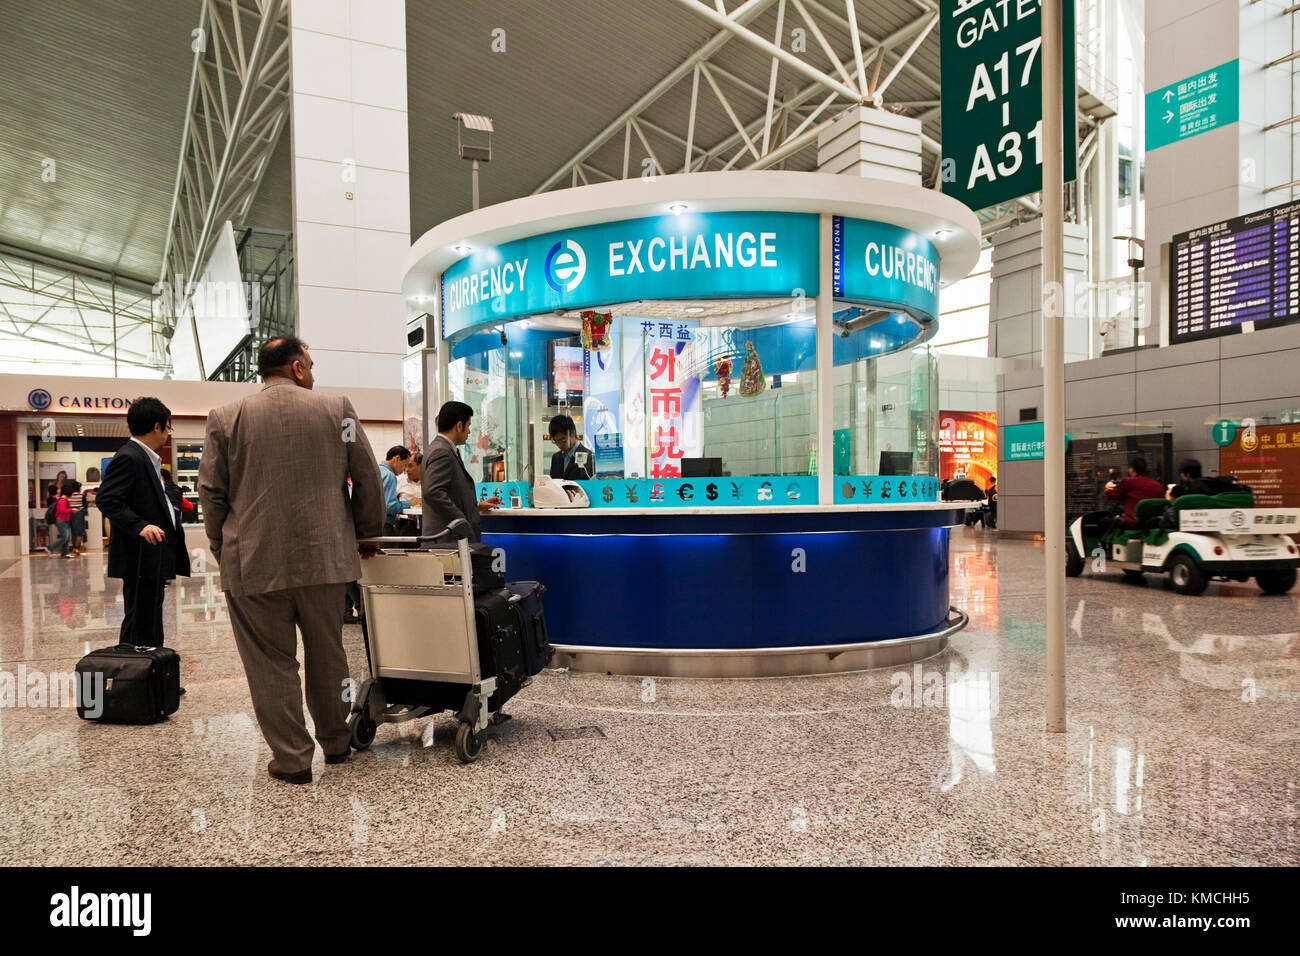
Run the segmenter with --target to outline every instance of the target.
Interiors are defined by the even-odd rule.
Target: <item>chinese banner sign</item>
[[[699,457],[702,443],[700,370],[695,363],[694,328],[690,323],[665,321],[624,319],[624,444],[626,467],[630,478],[644,468],[648,478],[681,478],[681,460],[687,457]]]

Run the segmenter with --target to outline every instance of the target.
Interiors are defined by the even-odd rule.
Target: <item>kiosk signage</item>
[[[921,322],[933,322],[939,314],[939,258],[933,245],[924,237],[898,226],[864,220],[834,217],[832,236],[832,266],[836,298],[896,309],[901,308]]]
[[[640,300],[771,296],[816,295],[818,278],[818,215],[805,213],[755,212],[723,212],[663,216],[596,224],[521,239],[496,247],[475,250],[444,272],[442,279],[442,315],[444,339],[481,323],[561,309],[571,309]]]

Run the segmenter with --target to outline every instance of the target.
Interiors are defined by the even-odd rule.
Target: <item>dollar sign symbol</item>
[[[607,485],[603,490],[602,497],[605,502],[608,503],[612,502],[614,495],[612,489]]]
[[[716,500],[718,496],[718,489],[716,484],[711,483],[706,486],[706,494],[709,500]]]

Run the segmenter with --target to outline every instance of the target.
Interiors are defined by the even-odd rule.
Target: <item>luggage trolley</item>
[[[356,693],[349,722],[353,747],[365,750],[373,741],[379,723],[398,723],[445,711],[454,711],[459,722],[454,751],[463,763],[474,762],[481,752],[482,734],[488,727],[509,718],[491,706],[497,687],[496,677],[482,674],[475,614],[468,522],[459,518],[440,536],[415,538],[381,537],[360,540],[358,545],[378,547],[378,553],[362,561],[360,585],[364,611],[363,622],[370,674]],[[455,549],[422,548],[427,542],[445,541],[449,535],[456,542]]]

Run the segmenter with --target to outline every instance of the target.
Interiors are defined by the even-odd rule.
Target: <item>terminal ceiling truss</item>
[[[287,119],[290,99],[288,0],[203,0],[190,81],[189,98],[160,278],[176,287],[179,276],[187,289],[200,277],[222,222],[245,220]]]
[[[533,191],[641,175],[783,166],[815,147],[819,135],[839,112],[855,104],[875,105],[923,122],[924,180],[932,185],[939,169],[938,7],[931,0],[745,0],[728,10],[724,0],[672,0],[717,29],[710,39],[600,132]],[[707,142],[696,128],[701,109],[721,110],[731,128]],[[669,121],[664,117],[664,105],[684,100],[683,90],[689,90],[688,106]],[[790,168],[813,168],[806,155]],[[719,55],[733,39],[726,56]]]
[[[149,285],[73,264],[0,246],[0,346],[4,353],[0,365],[6,372],[19,370],[7,367],[10,361],[34,369],[48,362],[63,367],[84,366],[86,374],[118,374],[119,369],[153,369],[164,373],[171,365],[165,351],[164,320],[157,314],[156,301]]]

